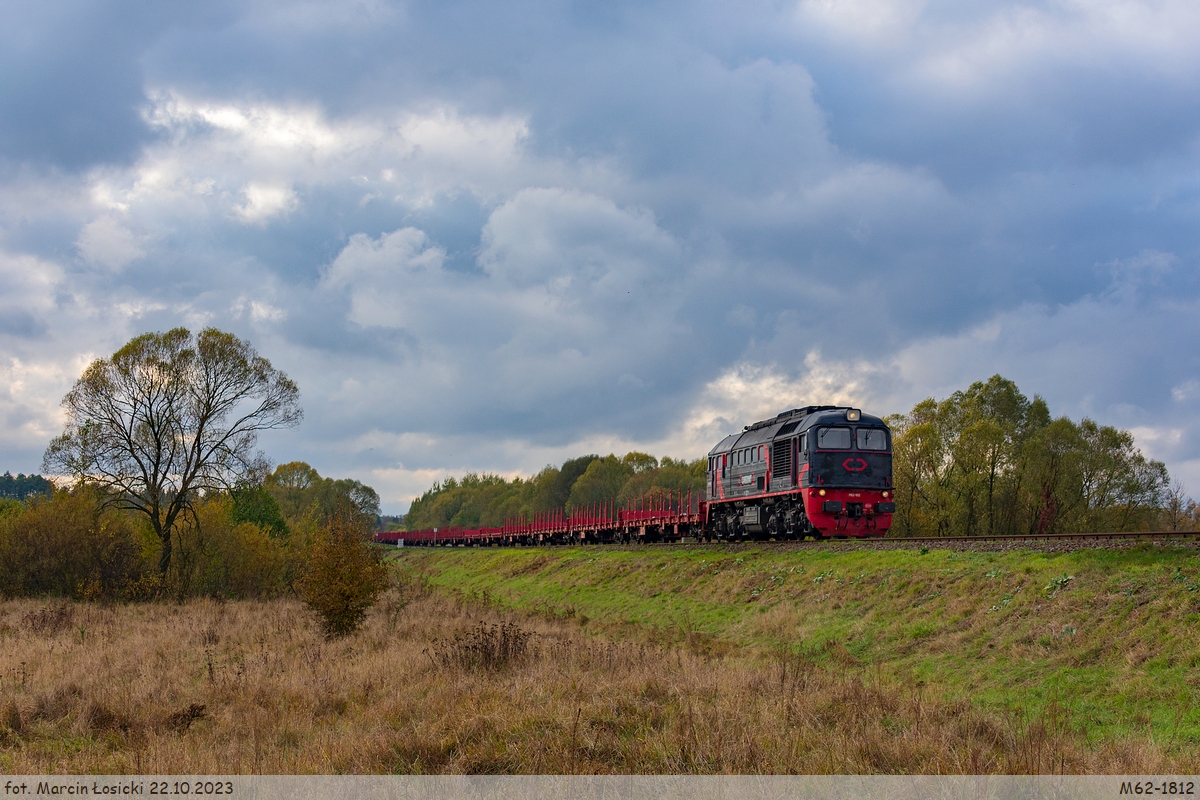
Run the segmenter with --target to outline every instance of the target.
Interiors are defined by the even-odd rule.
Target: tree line
[[[933,536],[1114,531],[1146,529],[1189,530],[1199,527],[1200,511],[1178,483],[1171,483],[1164,463],[1146,458],[1135,445],[1132,433],[1084,419],[1079,422],[1053,416],[1042,397],[1026,398],[1012,381],[997,375],[939,401],[932,398],[921,401],[908,413],[889,416],[894,448],[893,466],[897,508],[891,536]],[[404,524],[408,530],[453,526],[470,528],[499,526],[508,518],[607,501],[625,505],[643,495],[691,489],[695,498],[704,496],[706,460],[684,461],[632,452],[622,457],[589,455],[568,460],[559,467],[550,466],[528,479],[473,473],[439,482],[413,502]]]
[[[588,455],[568,460],[559,467],[549,465],[530,478],[507,478],[498,475],[469,473],[458,479],[452,477],[437,483],[413,502],[405,519],[405,529],[412,530],[458,526],[467,528],[498,527],[508,518],[531,518],[534,513],[564,508],[573,509],[609,501],[625,505],[642,498],[691,491],[694,499],[704,498],[706,459],[686,461],[666,457],[662,459],[634,450],[620,457],[612,454],[606,456]]]
[[[1178,483],[1172,484],[1164,463],[1146,458],[1135,445],[1132,433],[1085,418],[1076,423],[1065,416],[1054,418],[1042,397],[1026,398],[1011,380],[996,375],[940,400],[926,398],[907,413],[886,418],[893,431],[894,453],[893,465],[897,507],[892,532],[901,536],[929,536],[1093,532],[1196,528],[1197,510]]]
[[[312,552],[330,527],[347,521],[364,535],[374,526],[380,503],[374,490],[357,481],[323,478],[307,463],[295,462],[278,466],[258,484],[242,483],[226,491],[211,491],[194,500],[189,511],[173,528],[172,560],[166,572],[160,571],[161,541],[145,515],[121,506],[110,489],[86,483],[71,489],[27,497],[26,501],[0,500],[0,597],[53,595],[83,599],[140,599],[206,596],[231,598],[270,597],[295,590],[311,561]]]
[[[32,495],[50,495],[53,490],[53,484],[42,476],[33,474],[29,475],[21,474],[14,476],[9,471],[0,477],[0,498],[16,500],[22,500]]]

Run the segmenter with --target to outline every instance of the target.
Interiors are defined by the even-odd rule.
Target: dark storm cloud
[[[392,504],[449,469],[532,469],[578,450],[650,444],[701,453],[720,429],[818,394],[875,402],[886,412],[1000,370],[1071,411],[1122,423],[1200,482],[1200,436],[1186,420],[1200,398],[1200,365],[1153,335],[1156,324],[1184,329],[1197,300],[1200,111],[1193,100],[1200,81],[1200,13],[1184,2],[1088,4],[990,2],[956,6],[911,0],[776,3],[278,2],[197,6],[99,4],[4,9],[0,137],[0,275],[7,300],[0,338],[13,392],[3,401],[7,451],[26,453],[26,471],[55,427],[49,412],[87,354],[105,354],[139,330],[214,324],[247,336],[302,384],[308,418],[277,450],[381,481]]]
[[[4,3],[0,11],[0,70],[4,77],[0,84],[0,157],[11,162],[29,161],[67,169],[85,168],[100,163],[134,159],[150,134],[139,113],[145,102],[142,57],[164,33],[176,27],[220,23],[226,16],[226,3],[178,4],[151,2],[97,2],[91,0],[58,3]]]

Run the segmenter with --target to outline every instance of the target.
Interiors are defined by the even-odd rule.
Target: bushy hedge
[[[143,515],[119,509],[110,497],[89,486],[21,500],[0,499],[0,596],[53,596],[93,600],[185,599],[189,597],[264,598],[292,591],[314,557],[323,556],[332,531],[348,519],[360,531],[374,525],[379,499],[373,490],[356,481],[323,479],[305,463],[281,466],[262,486],[240,486],[227,493],[216,493],[197,499],[175,526],[171,567],[164,575],[158,572],[160,542]]]
[[[52,595],[83,598],[111,598],[136,597],[155,590],[155,582],[151,579],[150,544],[127,513],[105,509],[101,496],[88,490],[30,498],[18,508],[7,507],[0,520],[0,594],[7,596]]]

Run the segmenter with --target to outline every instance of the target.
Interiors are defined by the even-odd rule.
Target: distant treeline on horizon
[[[10,472],[6,472],[0,478],[0,498],[22,500],[34,495],[49,495],[53,492],[54,486],[50,481],[39,475],[34,474],[26,475],[20,473],[14,477]]]

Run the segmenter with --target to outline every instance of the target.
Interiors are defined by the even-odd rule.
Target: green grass
[[[1098,740],[1148,732],[1166,744],[1181,747],[1200,745],[1200,560],[1195,551],[1147,547],[1118,551],[963,553],[944,551],[787,551],[771,547],[725,548],[409,549],[394,554],[400,572],[472,601],[491,603],[523,612],[568,617],[603,636],[678,641],[719,654],[746,649],[769,655],[784,648],[848,672],[885,674],[924,685],[924,690],[1021,715],[1050,715]]]

